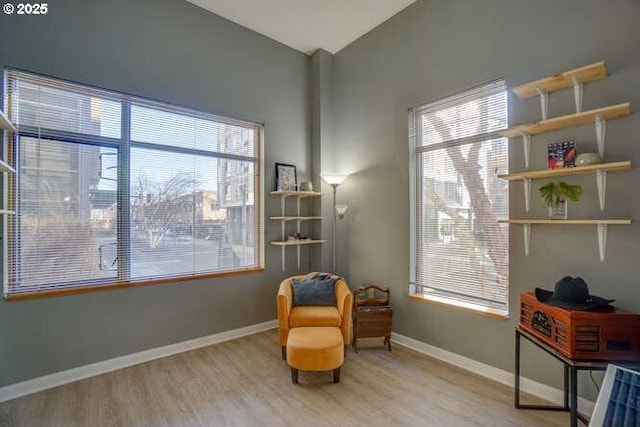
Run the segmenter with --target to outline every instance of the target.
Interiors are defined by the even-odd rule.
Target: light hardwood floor
[[[290,369],[281,358],[276,331],[273,330],[105,374],[0,404],[0,427],[29,426],[39,427],[166,426],[441,426],[453,427],[478,426],[565,426],[569,424],[568,413],[513,409],[512,389],[395,345],[390,353],[381,344],[381,340],[362,340],[358,355],[349,346],[340,384],[334,384],[330,372],[300,372],[299,385],[291,384]]]

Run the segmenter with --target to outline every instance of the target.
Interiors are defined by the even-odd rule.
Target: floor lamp
[[[333,240],[332,244],[333,266],[333,271],[334,275],[336,271],[336,238],[337,220],[338,218],[342,219],[348,208],[346,205],[336,205],[336,195],[337,187],[343,183],[348,176],[348,174],[332,173],[328,173],[326,174],[321,174],[321,176],[325,182],[333,187],[333,215],[334,219],[333,224]]]

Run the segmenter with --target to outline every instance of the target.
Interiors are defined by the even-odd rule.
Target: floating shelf
[[[0,215],[13,215],[16,213],[13,211],[4,209],[0,209]]]
[[[598,116],[605,120],[617,118],[629,115],[631,111],[629,102],[595,109],[583,112],[553,118],[536,122],[516,126],[501,132],[501,135],[508,138],[522,136],[523,133],[530,135],[534,135],[551,131],[595,122]]]
[[[17,131],[15,127],[8,118],[2,110],[0,110],[0,129],[13,131],[13,132]]]
[[[518,224],[523,225],[525,256],[529,255],[530,244],[531,224],[558,225],[595,225],[597,233],[599,252],[599,257],[601,262],[605,260],[607,233],[607,229],[608,225],[629,225],[632,221],[629,219],[571,219],[563,220],[541,219],[503,219],[497,221],[501,223]]]
[[[554,75],[515,87],[511,90],[521,99],[525,99],[537,96],[539,96],[539,88],[548,93],[566,89],[574,86],[574,78],[579,80],[581,84],[606,78],[607,74],[604,60],[599,62]]]

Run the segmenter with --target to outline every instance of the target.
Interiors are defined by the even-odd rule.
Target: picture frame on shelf
[[[276,176],[276,191],[297,191],[297,177],[296,166],[294,165],[279,163],[275,162]]]

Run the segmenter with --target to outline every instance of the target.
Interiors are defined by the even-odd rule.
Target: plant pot
[[[568,215],[568,204],[566,199],[562,199],[557,202],[559,203],[549,207],[549,219],[567,219]]]

